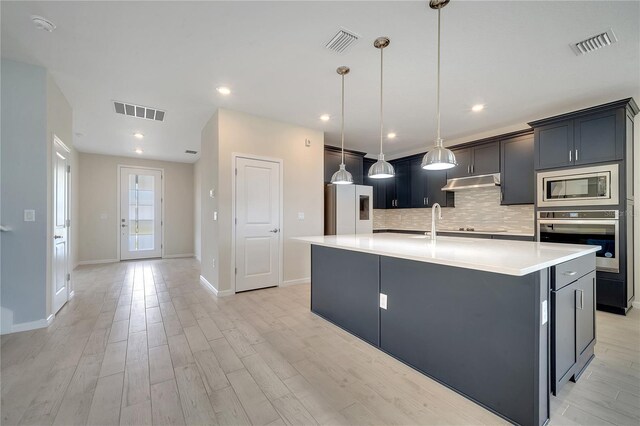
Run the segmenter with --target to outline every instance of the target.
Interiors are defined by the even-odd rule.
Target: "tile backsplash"
[[[477,229],[505,230],[509,232],[526,233],[534,234],[534,205],[500,206],[500,187],[490,187],[459,191],[455,193],[455,208],[442,208],[443,219],[438,223],[438,229],[456,229],[460,227],[473,227]],[[373,218],[373,229],[426,230],[431,228],[431,208],[419,208],[417,209],[374,209]]]

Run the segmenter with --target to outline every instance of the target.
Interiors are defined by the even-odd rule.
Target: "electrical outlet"
[[[382,293],[380,293],[380,308],[387,310],[387,295]]]
[[[311,145],[311,140],[307,139],[305,139],[305,145],[306,147],[310,147]]]
[[[218,220],[218,215],[217,211],[214,211],[213,216],[213,220],[216,221]]]
[[[210,189],[209,192],[209,197],[211,198],[215,198],[215,189]]]
[[[298,220],[304,220],[305,216],[304,212],[298,212]]]
[[[27,222],[34,222],[35,220],[35,210],[24,210],[24,221]]]
[[[216,267],[216,263],[215,259],[216,258],[212,259],[212,267],[214,268]]]

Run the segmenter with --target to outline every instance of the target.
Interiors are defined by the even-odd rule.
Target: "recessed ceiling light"
[[[231,92],[231,91],[228,87],[222,86],[218,87],[216,89],[220,94],[225,95],[225,96],[230,94]]]
[[[52,32],[56,29],[56,25],[47,19],[43,17],[36,15],[32,15],[31,18],[32,21],[36,27],[37,28],[48,32]]]
[[[140,154],[144,153],[142,152],[144,151],[140,148],[136,148],[135,151],[135,153]]]
[[[330,119],[330,115],[328,114],[324,114],[320,116],[320,120],[325,121],[329,121]]]
[[[388,133],[387,137],[388,139],[392,139],[396,138],[396,133],[390,132],[392,133]]]
[[[144,134],[140,132],[135,132],[133,135],[134,137],[138,139],[142,139],[144,138]]]
[[[478,112],[483,110],[485,106],[484,104],[476,104],[471,108],[473,112]]]

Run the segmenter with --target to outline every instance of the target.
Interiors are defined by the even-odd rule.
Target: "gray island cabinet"
[[[515,424],[542,425],[548,421],[550,392],[554,392],[568,380],[577,378],[592,358],[595,344],[593,282],[596,246],[587,246],[449,237],[439,237],[435,242],[423,236],[400,234],[368,234],[298,238],[312,244],[311,310],[315,313]]]

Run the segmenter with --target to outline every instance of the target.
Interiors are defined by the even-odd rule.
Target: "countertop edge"
[[[307,237],[292,237],[292,239],[307,243],[314,245],[377,255],[402,259],[427,263],[431,263],[446,266],[458,267],[468,269],[514,276],[524,276],[589,254],[597,252],[601,247],[596,246],[563,256],[522,269],[511,268],[502,266],[491,266],[479,264],[474,264],[457,261],[416,257],[405,254],[397,254],[371,249],[365,249],[357,247],[347,247],[337,244],[308,240]],[[447,237],[450,238],[462,238],[460,237]]]

